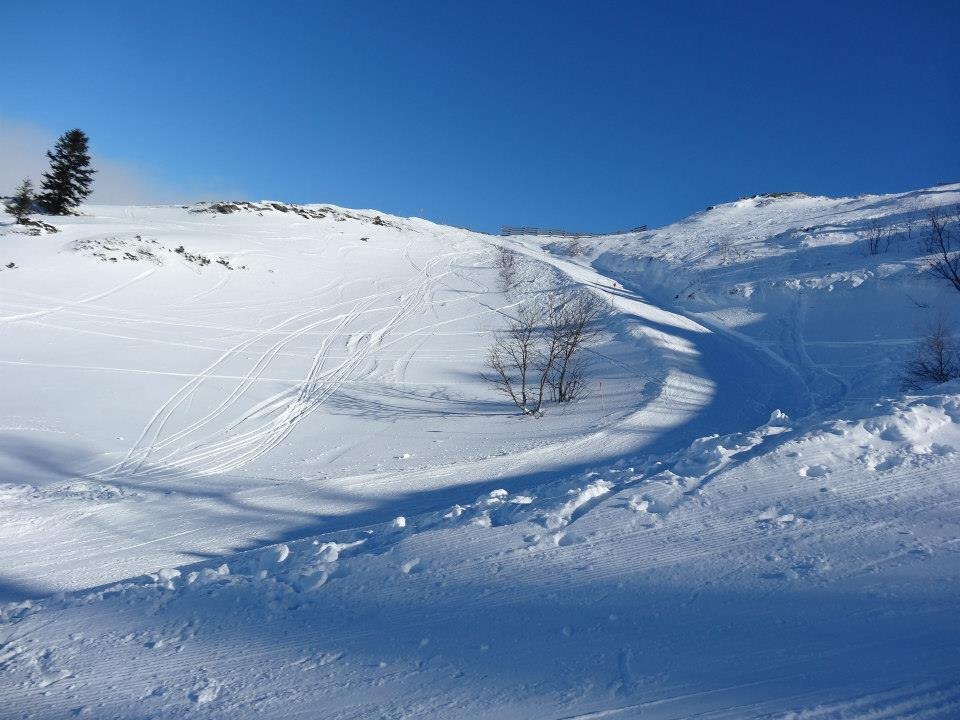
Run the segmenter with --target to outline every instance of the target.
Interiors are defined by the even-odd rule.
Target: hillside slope
[[[929,326],[941,319],[956,327],[959,320],[955,291],[946,283],[933,281],[927,270],[923,242],[929,231],[928,214],[932,208],[954,214],[960,205],[960,183],[892,195],[833,198],[788,194],[780,197],[758,196],[716,206],[667,227],[641,234],[604,238],[582,249],[600,270],[627,283],[650,288],[658,300],[705,323],[733,331],[784,358],[804,376],[819,407],[827,407],[845,397],[868,399],[898,391],[898,375],[904,357]]]
[[[754,198],[716,207],[660,231],[573,243],[539,237],[497,238],[368,211],[265,203],[175,208],[88,208],[54,235],[31,237],[0,227],[2,248],[16,267],[0,272],[0,392],[5,399],[0,449],[3,590],[0,659],[3,717],[455,717],[542,718],[655,717],[951,718],[960,712],[958,591],[960,583],[960,388],[949,384],[909,398],[899,391],[897,368],[931,314],[950,317],[957,300],[924,273],[916,239],[927,207],[960,202],[960,185],[898,195],[855,199]],[[612,308],[589,366],[596,390],[586,400],[536,420],[519,416],[479,378],[489,335],[527,298],[569,287],[587,288]],[[860,249],[875,224],[914,234],[876,256]],[[498,246],[520,255],[520,283],[505,292],[495,270]]]

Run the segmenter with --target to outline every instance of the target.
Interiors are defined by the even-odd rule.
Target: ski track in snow
[[[447,255],[431,259],[420,271],[419,283],[413,291],[401,294],[399,307],[384,325],[354,334],[347,345],[348,358],[328,371],[323,371],[332,340],[338,337],[379,299],[394,294],[393,290],[359,299],[350,310],[339,317],[339,322],[323,341],[296,396],[274,413],[275,417],[258,427],[214,444],[205,444],[187,454],[162,456],[156,462],[160,469],[151,469],[150,474],[186,469],[201,474],[217,474],[235,469],[264,454],[284,439],[295,425],[350,379],[354,379],[361,366],[384,346],[383,339],[392,330],[430,302],[429,296],[433,288],[449,270],[433,273],[433,265],[449,262]],[[261,355],[241,384],[214,410],[193,424],[161,440],[153,440],[141,451],[132,450],[125,461],[102,475],[136,474],[152,453],[203,430],[235,403],[284,347],[305,333],[332,320],[324,315],[327,307],[306,312],[284,321],[271,330],[320,315],[322,319],[309,323],[286,335]],[[272,333],[268,331],[231,349],[165,403],[142,434],[138,444],[148,436],[158,437],[171,413],[187,399],[209,373],[240,350]],[[249,415],[232,420],[229,427],[235,427]],[[135,454],[139,458],[131,467],[127,464]],[[367,338],[361,347],[359,338]]]
[[[0,316],[0,322],[13,322],[47,316],[69,308],[73,308],[97,300],[105,298],[116,293],[133,284],[141,281],[153,274],[156,270],[150,269],[129,280],[107,290],[88,297],[72,301],[66,301],[61,305],[32,312],[16,315]]]

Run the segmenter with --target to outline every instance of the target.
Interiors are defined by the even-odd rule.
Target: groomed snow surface
[[[720,205],[657,231],[576,241],[541,237],[498,238],[377,212],[272,203],[178,207],[84,207],[80,216],[55,219],[59,233],[30,235],[0,215],[0,715],[17,718],[795,718],[957,718],[960,706],[960,386],[948,383],[908,397],[901,392],[898,371],[917,338],[936,320],[959,323],[960,296],[925,272],[920,242],[928,209],[960,203],[960,184],[895,195],[837,199],[796,195],[751,198]],[[490,337],[524,301],[569,289],[588,289],[609,303],[600,340],[589,349],[590,396],[538,419],[522,417],[480,378]],[[496,267],[499,247],[518,253],[517,283],[505,289]],[[866,244],[879,227],[888,228],[889,247],[871,255]]]

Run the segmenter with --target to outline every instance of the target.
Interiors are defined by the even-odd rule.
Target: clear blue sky
[[[904,190],[960,178],[960,2],[454,2],[128,2],[3,0],[0,64],[5,70],[0,116],[58,132],[76,126],[89,132],[98,154],[129,163],[177,187],[207,187],[248,197],[368,207],[493,231],[501,222],[604,231],[644,223],[663,224],[713,203],[763,191],[794,190],[835,195]]]

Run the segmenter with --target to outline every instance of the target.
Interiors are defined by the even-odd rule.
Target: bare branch
[[[928,335],[919,341],[912,357],[907,361],[904,371],[903,384],[906,389],[917,391],[932,383],[938,384],[960,378],[960,354],[955,336],[947,329],[943,322],[938,322],[930,331]]]
[[[892,229],[883,226],[876,220],[872,220],[865,239],[865,246],[866,250],[869,255],[877,255],[887,252],[890,246],[893,233]]]
[[[579,291],[549,298],[545,307],[529,303],[521,307],[517,315],[505,329],[497,332],[486,359],[488,371],[483,377],[498,391],[508,396],[514,404],[526,414],[540,416],[547,395],[559,402],[567,402],[583,396],[586,390],[586,376],[584,364],[577,357],[578,351],[598,334],[597,322],[605,306],[591,292]]]
[[[553,389],[558,402],[568,402],[583,394],[585,387],[583,365],[574,361],[579,350],[595,338],[599,331],[597,321],[603,313],[604,305],[595,295],[586,291],[580,291],[563,298],[563,304],[554,308],[549,317],[550,333],[557,338],[558,352],[552,382]]]
[[[515,286],[516,282],[517,260],[517,253],[507,248],[501,247],[497,247],[497,259],[496,263],[503,292],[507,292]]]
[[[933,275],[950,283],[960,293],[960,207],[949,215],[944,213],[939,209],[934,209],[929,213],[930,233],[926,238],[925,249],[929,255],[927,269]]]
[[[538,358],[538,337],[542,320],[542,313],[536,306],[529,304],[521,307],[517,315],[505,329],[494,334],[494,343],[487,355],[486,364],[490,372],[483,376],[496,390],[505,394],[526,414],[539,412],[541,402],[534,409],[530,408],[530,385],[532,376],[536,375],[536,365]]]

